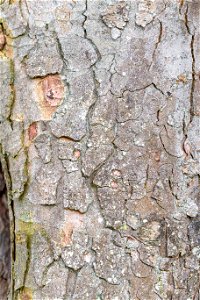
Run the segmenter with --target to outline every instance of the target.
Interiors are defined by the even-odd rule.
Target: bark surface
[[[0,0],[0,127],[1,161],[6,182],[10,219],[12,258],[12,275],[9,299],[26,300],[151,300],[167,299],[178,300],[199,300],[200,219],[198,213],[199,199],[200,149],[200,108],[199,104],[200,74],[200,2],[196,0],[129,0],[125,1],[109,0]]]
[[[11,274],[10,265],[11,262],[10,257],[10,235],[9,214],[7,201],[6,192],[6,187],[1,165],[0,166],[0,299],[7,299],[7,292],[9,288]]]

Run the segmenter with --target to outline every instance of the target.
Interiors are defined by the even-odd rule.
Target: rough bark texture
[[[128,1],[106,0],[31,0],[15,1],[1,0],[0,11],[1,32],[0,37],[0,109],[0,125],[1,159],[7,184],[12,246],[12,279],[10,299],[28,300],[32,299],[93,300],[148,300],[152,299],[195,300],[200,299],[199,284],[199,265],[200,251],[199,236],[200,220],[198,215],[199,197],[200,151],[200,112],[199,99],[200,77],[200,2],[196,0],[133,0]]]
[[[10,256],[10,235],[9,230],[10,232],[9,219],[9,215],[7,202],[6,191],[6,187],[1,165],[0,166],[0,298],[1,300],[6,299],[7,299],[7,292],[9,287],[10,281],[10,261],[11,263]]]

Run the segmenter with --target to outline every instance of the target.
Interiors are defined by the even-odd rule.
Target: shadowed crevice
[[[7,194],[5,181],[4,178],[1,165],[0,163],[0,299],[2,300],[6,300],[7,298],[7,294],[9,291],[11,272],[10,251],[10,224],[8,207],[7,198],[6,194]]]

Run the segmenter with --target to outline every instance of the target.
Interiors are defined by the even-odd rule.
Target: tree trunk
[[[151,299],[200,300],[199,283],[199,265],[200,251],[199,236],[200,220],[198,215],[200,160],[200,112],[199,99],[200,77],[200,0],[131,0],[127,1],[107,0],[0,0],[0,125],[1,161],[6,183],[10,220],[11,260],[11,281],[8,299],[29,300],[51,299],[64,300],[147,300]],[[7,250],[9,246],[9,237],[2,236],[1,244],[6,242]],[[5,225],[8,233],[8,217]],[[7,263],[7,275],[10,269]]]

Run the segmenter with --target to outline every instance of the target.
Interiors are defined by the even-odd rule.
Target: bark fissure
[[[10,297],[12,297],[14,288],[14,278],[13,274],[14,268],[14,263],[16,254],[15,239],[15,215],[14,206],[11,193],[11,186],[12,186],[10,173],[9,171],[8,160],[5,154],[2,153],[2,145],[0,148],[1,149],[0,153],[1,159],[1,164],[6,186],[6,188],[7,194],[6,192],[8,206],[9,212],[9,225],[10,245],[10,278],[9,289],[5,292],[9,293]]]
[[[190,30],[188,22],[188,6],[187,4],[185,14],[184,15],[185,19],[185,23],[186,29],[188,34],[192,34],[190,32]]]
[[[191,46],[190,44],[191,50],[192,66],[192,81],[191,85],[190,102],[190,123],[192,122],[194,115],[194,102],[193,97],[194,97],[195,81],[195,60],[194,47],[195,35],[192,35],[191,40]]]
[[[1,224],[0,233],[0,246],[1,250],[0,257],[0,297],[2,300],[5,299],[10,287],[11,281],[11,254],[10,243],[11,245],[10,236],[10,221],[8,207],[7,193],[7,189],[1,164],[0,165],[0,220]]]
[[[152,61],[149,67],[149,71],[150,71],[155,59],[156,53],[160,43],[162,42],[163,30],[163,26],[161,21],[159,20],[158,19],[159,23],[160,28],[159,26],[159,32],[157,42],[156,42],[154,50],[152,56]]]
[[[68,300],[69,299],[73,299],[73,296],[75,292],[76,285],[78,273],[80,271],[76,271],[72,269],[69,269],[68,274],[66,290],[66,293],[64,299]]]

